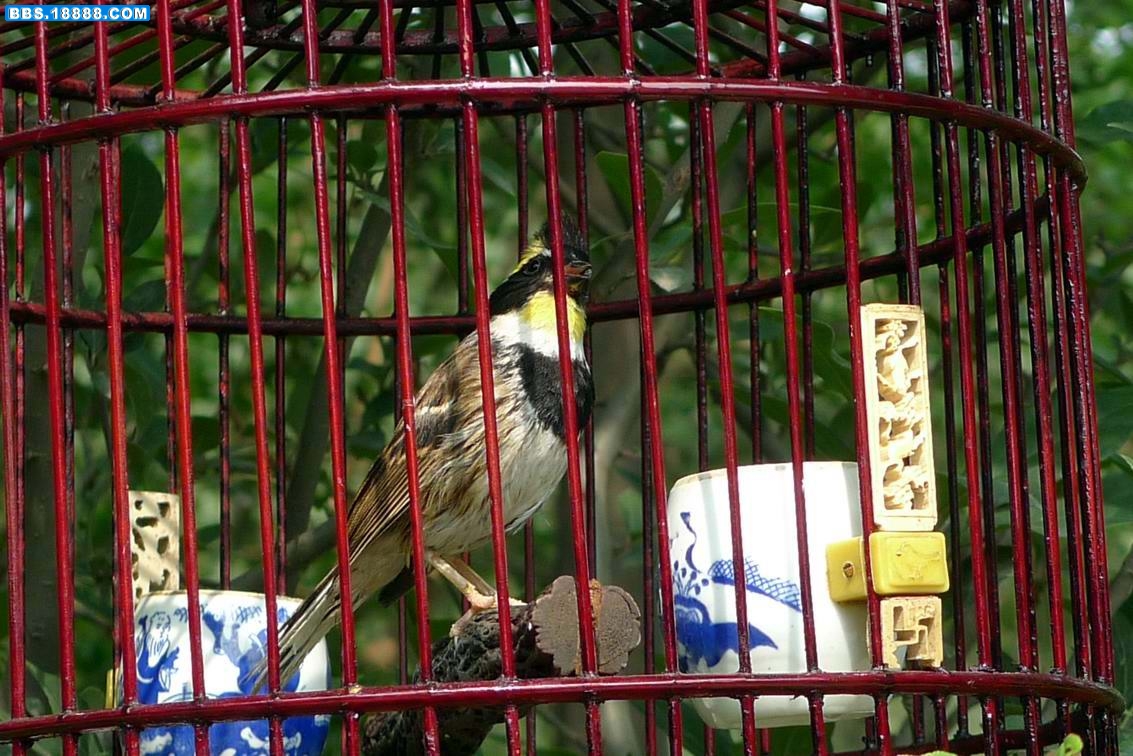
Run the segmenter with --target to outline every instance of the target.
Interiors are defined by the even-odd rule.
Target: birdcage
[[[113,8],[100,2],[69,16],[63,6],[37,5],[1,26],[0,354],[6,518],[8,706],[0,737],[18,755],[41,747],[163,752],[146,734],[183,726],[196,753],[215,751],[220,723],[263,721],[245,740],[249,750],[300,753],[285,723],[298,717],[330,718],[344,752],[374,752],[369,721],[410,711],[408,744],[424,753],[457,752],[449,714],[481,711],[500,752],[888,753],[1040,751],[1076,733],[1092,753],[1116,753],[1114,671],[1079,202],[1087,172],[1075,151],[1062,0],[474,1],[168,0]],[[346,608],[325,691],[207,696],[204,654],[223,638],[199,609],[204,591],[262,589],[270,647],[282,594],[306,591],[312,562],[346,577],[347,515],[353,488],[396,417],[413,420],[415,389],[459,336],[489,337],[488,294],[542,218],[576,217],[594,260],[586,352],[594,368],[597,402],[587,423],[565,402],[566,483],[522,533],[505,536],[496,423],[485,416],[493,547],[468,558],[530,600],[559,573],[621,585],[639,608],[640,644],[612,674],[604,674],[594,623],[579,622],[576,669],[520,680],[503,609],[498,676],[457,682],[436,679],[432,650],[459,611],[450,591],[415,572],[415,590],[394,609]],[[752,592],[741,529],[765,527],[791,548],[798,570],[797,604],[801,669],[769,673],[753,662],[759,627],[733,623],[735,670],[695,669],[680,629],[683,542],[668,518],[680,475],[716,470],[718,530],[736,543],[710,573],[732,593],[738,618],[768,591]],[[919,335],[912,369],[932,426],[918,524],[894,527],[878,502],[891,468],[877,455],[879,411],[876,313]],[[146,500],[175,525],[152,550],[179,558],[162,575],[186,595],[187,682],[178,700],[150,703],[138,691],[154,682],[132,660],[163,648],[136,628],[137,512]],[[873,549],[873,535],[887,532],[933,534],[949,585],[921,591],[896,610],[880,579],[896,557]],[[823,662],[829,627],[817,617],[840,575],[858,578],[862,665],[840,671]],[[821,461],[849,465],[850,552],[841,560],[814,536],[821,489],[803,472]],[[738,708],[732,736],[702,720],[707,698]],[[787,487],[753,490],[744,470],[778,462]],[[791,728],[762,713],[775,700],[802,707]],[[857,718],[834,722],[838,696],[865,700]],[[597,594],[576,590],[577,616],[594,617]],[[413,559],[424,560],[419,511],[413,503]],[[555,273],[555,312],[565,314],[567,289]],[[551,224],[552,259],[563,261],[563,235]],[[567,322],[560,316],[556,342],[566,356]],[[902,625],[900,611],[936,610]]]

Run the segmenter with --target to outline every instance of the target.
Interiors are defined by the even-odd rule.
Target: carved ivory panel
[[[180,586],[180,497],[174,494],[131,490],[129,496],[131,531],[132,571],[134,595],[136,599],[149,592],[163,590],[177,590]]]
[[[937,521],[936,498],[923,311],[916,305],[870,304],[862,307],[861,320],[870,449],[873,511],[877,526],[884,530],[933,530]]]
[[[904,647],[904,668],[920,667],[939,668],[943,663],[942,602],[938,596],[883,598],[880,609],[884,651],[884,665],[890,668],[899,669],[903,666],[898,658],[898,650]]]

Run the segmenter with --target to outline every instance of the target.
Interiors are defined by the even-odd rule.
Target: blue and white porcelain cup
[[[726,470],[719,469],[684,477],[675,483],[668,498],[667,517],[672,565],[676,628],[680,669],[686,673],[725,674],[739,672],[739,639],[728,491]],[[793,475],[790,463],[739,466],[738,474],[750,657],[753,674],[806,672]],[[805,462],[802,470],[818,664],[824,672],[868,671],[867,612],[864,603],[839,604],[832,601],[826,584],[825,545],[861,535],[857,464],[837,462]],[[755,716],[759,727],[809,724],[809,710],[806,698],[758,697]],[[731,698],[706,698],[691,702],[706,724],[717,729],[737,729],[742,725],[739,702]],[[826,695],[822,712],[827,721],[868,717],[875,711],[871,697],[856,695]]]
[[[264,594],[236,591],[200,590],[200,599],[205,691],[208,698],[227,698],[252,694],[243,678],[267,654],[267,627]],[[165,591],[146,594],[136,602],[134,633],[139,702],[149,704],[192,700],[192,682],[187,592]],[[268,720],[220,722],[209,727],[210,752],[215,756],[269,753],[270,737]],[[287,756],[314,756],[321,753],[329,731],[329,715],[293,716],[282,721],[284,748]],[[193,727],[181,725],[146,728],[140,735],[140,751],[147,756],[194,754]],[[325,639],[311,651],[297,674],[282,686],[285,692],[326,690],[332,681]],[[277,600],[277,615],[280,626],[299,607],[301,599],[279,596]]]

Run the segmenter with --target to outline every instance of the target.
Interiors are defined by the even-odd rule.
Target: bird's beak
[[[587,285],[589,281],[591,273],[591,265],[586,262],[578,261],[569,263],[565,267],[568,286],[572,293],[576,293],[583,290]]]

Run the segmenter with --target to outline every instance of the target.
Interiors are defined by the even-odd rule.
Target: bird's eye
[[[525,264],[523,270],[526,275],[534,275],[538,273],[542,270],[544,263],[543,255],[537,255]]]

